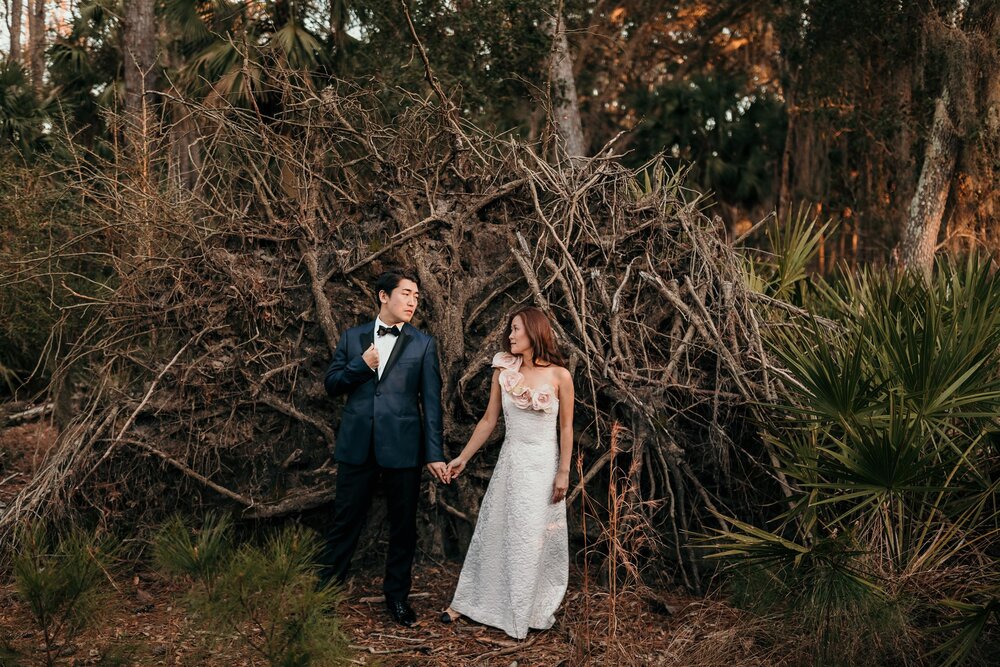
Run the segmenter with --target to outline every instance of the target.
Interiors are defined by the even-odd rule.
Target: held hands
[[[364,362],[373,370],[377,370],[379,366],[379,354],[374,342],[362,355]]]
[[[450,462],[447,467],[447,473],[449,482],[459,476],[464,470],[467,464],[466,460],[459,456]]]
[[[448,475],[447,468],[444,462],[430,462],[426,466],[429,472],[440,482],[446,484],[450,483],[450,478]]]
[[[448,484],[460,474],[464,469],[467,462],[460,457],[458,457],[446,465],[442,462],[436,462],[427,464],[427,468],[436,479],[443,483]]]
[[[553,488],[552,503],[554,504],[559,502],[565,498],[568,490],[569,482],[569,471],[559,471],[556,476]]]

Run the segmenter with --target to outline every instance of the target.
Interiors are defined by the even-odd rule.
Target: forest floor
[[[597,665],[727,665],[772,664],[747,632],[744,616],[727,605],[678,593],[649,592],[641,595],[627,591],[615,594],[586,580],[578,569],[572,569],[569,591],[552,630],[531,633],[524,641],[514,641],[501,631],[463,619],[449,626],[437,620],[457,582],[460,563],[439,563],[420,555],[415,569],[411,601],[420,619],[415,627],[405,628],[392,623],[381,601],[381,567],[373,563],[355,574],[337,612],[352,648],[352,662],[359,665],[406,666],[485,665],[516,666]],[[217,667],[266,665],[265,661],[235,637],[221,641],[212,638],[191,619],[183,603],[186,588],[141,565],[131,567],[128,574],[109,575],[108,584],[112,590],[96,624],[59,649],[58,665],[172,665]],[[29,424],[0,431],[0,504],[9,503],[47,453],[55,432],[43,424]],[[0,667],[7,667],[1,651],[5,646],[14,649],[21,660],[9,664],[43,665],[42,638],[8,576],[0,582]]]
[[[455,572],[434,567],[422,567],[415,574],[416,593],[411,601],[419,616],[418,625],[407,629],[391,622],[379,597],[380,576],[365,572],[337,610],[351,645],[353,664],[392,666],[498,665],[541,666],[599,664],[680,665],[692,642],[711,641],[716,633],[729,634],[716,622],[705,623],[708,604],[694,600],[677,600],[682,606],[677,615],[635,598],[619,598],[617,613],[618,628],[616,646],[608,647],[608,595],[595,592],[586,597],[573,583],[552,630],[531,633],[525,641],[514,641],[498,630],[463,620],[447,626],[437,620],[458,577]],[[191,620],[181,602],[186,590],[151,573],[140,573],[127,580],[112,581],[115,590],[96,625],[59,648],[58,665],[174,665],[215,667],[264,665],[268,664],[235,637],[224,641],[213,640]],[[42,634],[32,623],[25,607],[8,582],[0,588],[0,639],[26,659],[22,664],[43,664]],[[700,619],[696,626],[684,623],[684,618]]]

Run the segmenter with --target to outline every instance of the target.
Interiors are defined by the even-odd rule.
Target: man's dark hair
[[[398,286],[402,279],[406,279],[416,283],[418,287],[420,283],[415,271],[409,269],[397,268],[391,268],[379,275],[374,284],[376,304],[377,307],[381,306],[379,295],[381,291],[385,291],[390,296],[392,292]]]

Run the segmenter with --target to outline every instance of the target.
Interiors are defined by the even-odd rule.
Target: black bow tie
[[[395,336],[399,336],[401,332],[399,328],[394,326],[392,327],[388,327],[380,325],[377,331],[377,335],[381,337],[387,334]]]

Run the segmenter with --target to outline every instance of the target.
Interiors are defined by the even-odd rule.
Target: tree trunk
[[[171,149],[174,157],[173,162],[177,181],[180,186],[188,190],[193,190],[197,182],[201,167],[201,152],[198,142],[198,127],[191,118],[190,114],[181,108],[176,111],[182,116],[180,118],[174,117],[169,128]]]
[[[29,37],[30,67],[32,83],[36,94],[40,94],[43,83],[45,64],[44,60],[45,50],[45,23],[44,18],[45,0],[34,0],[34,5],[30,4],[31,0],[28,0],[29,13],[28,17]]]
[[[914,151],[916,136],[913,112],[915,105],[913,93],[913,65],[908,63],[897,72],[895,101],[901,121],[897,138],[892,179],[895,185],[892,195],[892,211],[895,229],[904,225],[903,202],[912,200],[916,180],[915,176],[917,160]]]
[[[149,104],[155,78],[153,72],[155,57],[156,33],[154,15],[154,0],[128,0],[125,9],[124,34],[125,129],[124,134],[126,147],[134,158],[136,167],[134,187],[139,191],[146,192],[153,188],[151,176],[152,113]],[[155,243],[156,226],[153,220],[155,212],[143,209],[139,218],[146,222],[138,233],[135,252],[138,257],[152,256]]]
[[[1000,188],[995,187],[1000,180],[1000,161],[996,160],[1000,152],[1000,57],[983,58],[976,88],[975,112],[968,113],[973,119],[974,129],[968,132],[969,140],[963,144],[955,169],[951,201],[954,205],[949,215],[948,225],[949,249],[956,251],[971,249],[983,244],[995,257],[1000,247]],[[970,16],[970,31],[979,39],[981,44],[996,44],[1000,38],[1000,12],[985,7]]]
[[[565,22],[560,13],[546,20],[544,27],[545,32],[553,41],[549,64],[549,73],[553,92],[552,99],[554,122],[566,156],[572,158],[586,155],[586,147],[584,139],[571,57],[565,30]]]
[[[339,49],[343,48],[345,42],[344,37],[344,27],[347,23],[349,19],[349,12],[346,0],[328,0],[329,18],[329,31],[331,38],[333,44]]]
[[[148,95],[152,92],[154,79],[153,70],[156,43],[155,39],[154,0],[128,0],[125,11],[125,58],[124,76],[125,84],[125,108],[130,117],[137,120],[143,112],[144,102],[148,102]]]
[[[9,5],[10,11],[10,60],[14,62],[20,62],[21,58],[21,41],[22,21],[23,7],[22,0],[11,0]]]
[[[787,123],[785,139],[782,155],[779,180],[779,187],[776,210],[776,216],[778,220],[783,220],[789,213],[791,209],[791,179],[793,156],[793,150],[796,126],[797,111],[795,107],[792,88],[790,84],[786,93],[786,105]]]
[[[1000,229],[997,229],[997,224],[1000,219],[1000,188],[995,187],[1000,180],[1000,165],[995,158],[1000,151],[1000,65],[994,60],[993,69],[987,82],[985,131],[981,143],[984,149],[981,155],[981,181],[983,185],[983,196],[979,207],[981,224],[989,225],[993,240],[991,250],[995,252],[1000,248]],[[1000,18],[994,18],[993,35],[1000,33]],[[992,154],[993,160],[989,159]]]
[[[933,123],[918,184],[910,205],[907,220],[899,248],[899,263],[901,267],[919,272],[929,281],[932,271],[934,253],[958,153],[958,141],[953,123],[948,111],[949,95],[947,86],[936,103]]]

